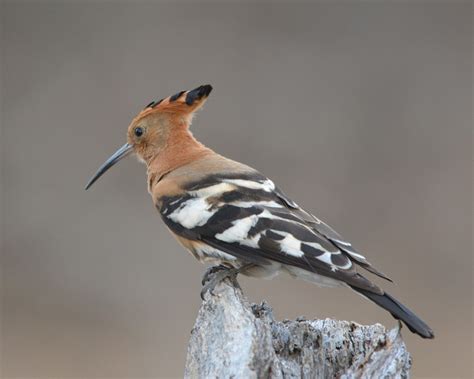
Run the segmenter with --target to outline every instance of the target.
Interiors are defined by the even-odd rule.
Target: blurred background
[[[422,340],[403,328],[404,337],[413,356],[413,377],[467,378],[472,376],[472,94],[472,3],[466,2],[282,3],[207,3],[15,2],[2,4],[2,174],[2,375],[6,378],[182,378],[187,343],[200,303],[200,281],[204,268],[179,246],[163,225],[146,190],[145,167],[130,158],[112,169],[87,193],[82,188],[101,163],[125,141],[125,131],[132,117],[151,101],[210,82],[215,89],[191,128],[201,141],[223,154],[256,167],[275,181],[298,202],[330,224],[397,282],[384,286],[434,327],[436,340]],[[324,289],[283,276],[271,281],[240,278],[245,293],[255,303],[267,299],[279,319],[298,317],[347,319],[366,324],[379,322],[389,327],[397,325],[390,315],[347,290]]]

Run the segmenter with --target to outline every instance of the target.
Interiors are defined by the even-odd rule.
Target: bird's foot
[[[212,294],[215,287],[222,281],[229,278],[234,286],[240,289],[240,286],[237,281],[236,277],[239,272],[243,271],[252,266],[252,264],[247,264],[237,268],[230,268],[224,265],[214,266],[207,269],[203,277],[202,281],[203,287],[201,291],[201,299],[204,300],[204,296],[208,291]]]
[[[211,281],[215,273],[216,273],[222,270],[227,270],[230,268],[229,267],[222,265],[218,265],[216,266],[212,266],[207,268],[202,278],[202,280],[201,284],[204,286],[207,282]]]

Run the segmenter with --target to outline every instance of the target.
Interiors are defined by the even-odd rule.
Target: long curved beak
[[[105,172],[123,158],[130,154],[132,152],[133,146],[127,143],[120,148],[111,156],[107,160],[97,171],[89,181],[86,186],[85,190],[89,189]]]

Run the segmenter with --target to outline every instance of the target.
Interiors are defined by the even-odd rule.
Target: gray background
[[[193,124],[194,135],[218,152],[251,165],[268,175],[298,202],[338,229],[398,284],[385,287],[427,320],[437,333],[434,341],[421,340],[404,329],[404,336],[413,355],[415,377],[470,377],[472,356],[471,70],[472,58],[472,4],[447,1],[443,3],[275,4],[220,4],[75,2],[67,4],[7,3],[1,8],[2,32],[3,115],[2,148],[2,348],[4,377],[182,377],[186,345],[200,302],[200,279],[204,268],[178,246],[162,224],[146,192],[145,168],[132,159],[120,163],[87,193],[82,188],[91,174],[125,139],[126,127],[133,116],[148,102],[208,82],[216,88]],[[322,289],[284,276],[271,281],[240,279],[247,295],[253,301],[269,300],[278,318],[329,317],[395,326],[394,320],[383,311],[347,290]]]

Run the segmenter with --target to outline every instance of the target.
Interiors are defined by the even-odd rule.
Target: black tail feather
[[[410,331],[419,335],[424,338],[434,338],[434,333],[432,329],[409,309],[386,292],[382,295],[376,294],[366,290],[351,286],[354,290],[383,308],[392,314],[393,317],[404,322]]]

